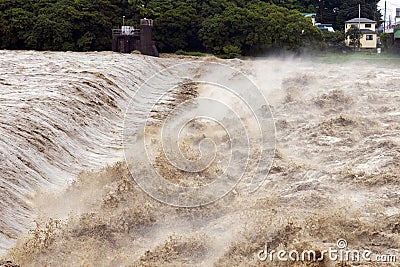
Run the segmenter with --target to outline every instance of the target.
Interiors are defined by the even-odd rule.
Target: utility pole
[[[361,6],[359,3],[359,18],[358,23],[359,21],[358,26],[358,31],[359,29],[360,37],[359,37],[360,39],[362,35],[361,34],[361,24],[360,26],[361,22]],[[359,43],[358,51],[361,51],[361,48]],[[361,40],[357,41],[360,42],[360,41]]]
[[[385,0],[385,4],[384,17],[384,27],[383,32],[386,32],[386,11],[387,9],[386,2]]]
[[[320,10],[321,22],[320,22],[322,25],[323,21],[323,16],[324,4],[324,0],[322,0],[321,3],[323,5],[320,5]]]
[[[374,11],[374,21],[377,21],[376,16],[377,2],[377,0],[375,0]]]

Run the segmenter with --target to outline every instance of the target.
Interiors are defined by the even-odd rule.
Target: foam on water
[[[151,58],[138,55],[123,55],[111,53],[65,53],[0,51],[0,154],[0,212],[0,244],[3,251],[19,241],[5,256],[21,266],[255,266],[276,266],[276,262],[260,262],[254,255],[267,244],[270,249],[323,250],[334,245],[339,238],[345,238],[352,249],[363,248],[378,253],[399,255],[400,237],[400,187],[398,181],[400,174],[400,113],[399,67],[386,68],[381,64],[353,62],[341,64],[326,64],[296,59],[266,59],[251,61],[232,60],[224,62],[240,70],[256,82],[269,101],[276,125],[276,149],[275,160],[266,183],[253,194],[246,194],[242,183],[220,200],[212,204],[191,209],[167,206],[149,197],[134,182],[123,159],[122,134],[124,111],[140,84],[156,72],[174,64],[199,59]],[[173,72],[163,76],[151,86],[155,91],[179,85],[197,75],[220,75],[204,69],[183,69],[185,79],[177,79]],[[194,98],[199,94],[218,95],[209,88],[185,88],[165,98],[168,103],[159,106],[170,108],[183,99]],[[207,125],[199,121],[192,124],[188,131],[192,140],[201,140],[201,135],[221,134],[221,143],[226,140],[216,125]],[[173,169],[165,157],[157,157],[157,165],[171,182],[187,182],[180,172]],[[154,94],[134,96],[133,103],[143,113]],[[152,118],[163,118],[162,107]],[[249,166],[255,169],[254,158],[249,157]],[[160,131],[154,123],[151,135]],[[296,266],[309,266],[308,262],[298,262]],[[210,168],[209,173],[218,172],[218,168]],[[235,99],[226,99],[226,103],[235,103]],[[24,234],[28,228],[33,229],[29,235]],[[243,150],[240,144],[232,149]],[[362,262],[367,267],[375,263]],[[144,178],[149,173],[143,169]],[[30,224],[35,218],[37,225]]]
[[[69,53],[0,51],[0,155],[0,208],[2,216],[0,218],[0,252],[9,247],[22,230],[29,227],[32,217],[25,198],[39,188],[52,187],[59,190],[75,179],[76,175],[83,170],[97,169],[122,158],[122,129],[124,112],[138,85],[164,67],[156,61],[139,55],[122,55],[110,53]],[[143,100],[152,96],[142,96]],[[167,59],[163,64],[169,64]]]

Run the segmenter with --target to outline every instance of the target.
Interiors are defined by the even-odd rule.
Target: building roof
[[[375,23],[377,22],[366,18],[354,18],[345,22],[348,23],[359,23],[360,20],[360,23]]]
[[[361,33],[364,34],[376,34],[376,32],[369,29],[361,29]]]

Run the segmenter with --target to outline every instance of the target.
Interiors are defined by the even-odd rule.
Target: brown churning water
[[[335,245],[338,239],[346,239],[350,249],[368,249],[375,253],[399,255],[400,235],[400,114],[399,67],[373,62],[323,63],[308,59],[221,60],[210,57],[204,61],[224,63],[247,75],[259,88],[269,102],[276,129],[276,149],[272,168],[261,169],[269,173],[266,182],[254,193],[248,194],[246,180],[256,168],[257,151],[248,158],[249,170],[240,183],[223,198],[211,204],[194,208],[175,207],[161,203],[144,193],[132,178],[124,158],[123,143],[124,114],[139,86],[153,75],[167,67],[200,59],[171,57],[151,58],[140,55],[124,55],[109,53],[70,53],[2,51],[0,55],[0,191],[0,248],[4,258],[24,266],[216,266],[256,265],[276,266],[276,262],[260,261],[255,255],[267,245],[270,249],[309,250],[321,251]],[[152,118],[161,120],[182,101],[211,93],[205,87],[191,83],[190,77],[207,73],[207,67],[187,70],[186,79],[174,79],[175,75],[160,76],[160,91],[167,85],[172,88],[169,100],[152,114]],[[175,170],[167,158],[155,150],[156,166],[170,182],[182,185],[206,184],[230,162],[223,158],[199,175]],[[216,148],[229,149],[229,138],[219,126],[199,120],[191,123],[185,133],[189,137],[181,148],[184,155],[193,160],[200,156],[198,151],[190,149],[191,142],[198,144],[204,136],[216,135]],[[150,92],[132,100],[139,110],[146,110],[154,96]],[[150,137],[157,139],[161,124],[155,122],[148,127]],[[250,122],[247,126],[248,134],[254,131]],[[297,266],[306,266],[305,262],[296,262]],[[135,157],[135,151],[129,151],[130,156]],[[233,150],[243,148],[240,143]]]

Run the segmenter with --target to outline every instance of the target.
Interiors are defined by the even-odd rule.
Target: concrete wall
[[[360,39],[361,44],[361,48],[376,48],[377,46],[377,34],[363,34],[361,40]],[[367,36],[369,35],[372,36],[373,39],[371,40],[367,40]]]

